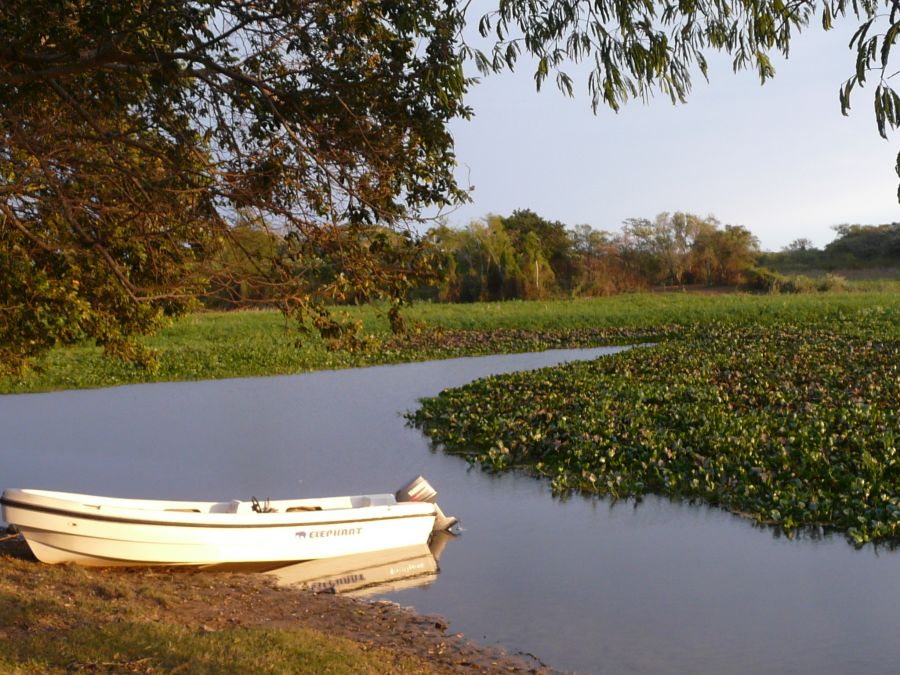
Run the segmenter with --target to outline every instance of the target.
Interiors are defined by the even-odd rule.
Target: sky
[[[878,134],[873,111],[873,85],[855,89],[850,117],[842,116],[837,91],[853,70],[855,55],[846,48],[856,25],[848,21],[826,34],[817,24],[795,39],[789,59],[772,59],[778,73],[762,87],[754,70],[734,74],[727,58],[710,58],[710,84],[697,76],[687,104],[674,106],[661,94],[649,102],[631,101],[616,113],[604,108],[593,115],[584,77],[576,81],[574,100],[557,91],[551,76],[537,94],[532,69],[525,63],[515,72],[488,76],[471,90],[466,101],[475,110],[475,118],[452,123],[461,184],[474,186],[471,202],[445,215],[449,224],[460,227],[489,214],[509,215],[515,209],[529,208],[545,218],[617,232],[626,217],[651,218],[662,212],[684,211],[702,216],[713,215],[724,224],[744,225],[757,236],[763,250],[778,250],[801,237],[821,247],[836,238],[832,226],[844,223],[876,224],[900,220],[897,190],[900,179],[894,171],[900,135],[884,141]]]

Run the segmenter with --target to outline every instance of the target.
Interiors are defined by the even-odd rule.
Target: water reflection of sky
[[[545,484],[523,476],[494,477],[468,468],[463,460],[432,452],[420,431],[407,427],[401,413],[414,407],[417,399],[486,374],[543,366],[567,359],[599,355],[602,349],[466,359],[268,378],[130,386],[103,390],[0,397],[0,486],[45,488],[123,496],[196,499],[273,498],[390,491],[420,472],[437,488],[442,509],[461,518],[465,532],[443,550],[439,580],[428,586],[386,595],[402,604],[448,617],[451,629],[478,640],[536,654],[553,667],[584,672],[741,672],[894,673],[900,660],[900,552],[853,551],[840,537],[793,543],[721,511],[648,498],[639,505],[575,498],[562,502],[551,498]]]

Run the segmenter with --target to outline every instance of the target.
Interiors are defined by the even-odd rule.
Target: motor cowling
[[[435,503],[437,491],[420,475],[396,492],[395,496],[398,502],[405,502],[410,501]]]

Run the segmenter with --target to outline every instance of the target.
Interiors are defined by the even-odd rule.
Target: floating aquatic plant
[[[412,418],[436,443],[494,472],[523,467],[549,479],[555,493],[578,491],[621,498],[651,493],[703,501],[784,529],[789,535],[806,528],[839,529],[856,545],[900,540],[900,344],[895,317],[874,312],[862,312],[820,325],[781,322],[762,325],[695,327],[665,342],[593,361],[488,378],[426,400]]]

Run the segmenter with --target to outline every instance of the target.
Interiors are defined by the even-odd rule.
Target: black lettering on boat
[[[297,537],[302,539],[309,538],[311,539],[337,537],[356,536],[361,533],[363,527],[342,527],[340,528],[332,528],[321,530],[315,530],[309,531],[301,530],[294,533]]]
[[[338,586],[343,586],[357,584],[363,584],[366,580],[365,575],[361,574],[350,574],[339,578],[322,581],[316,581],[307,583],[302,586],[305,590],[310,590],[315,592],[332,591],[336,590]]]

